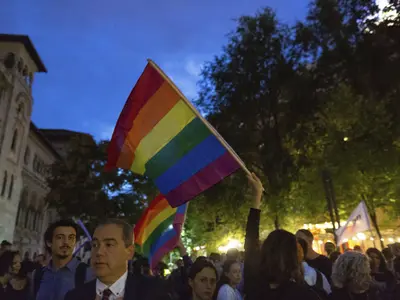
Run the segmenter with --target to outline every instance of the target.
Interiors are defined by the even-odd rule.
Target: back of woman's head
[[[349,251],[339,256],[333,266],[332,275],[332,281],[334,286],[338,288],[345,288],[352,292],[359,293],[363,292],[369,289],[369,287],[371,280],[370,272],[371,272],[369,261],[366,255],[355,251]]]
[[[271,232],[263,244],[261,250],[260,275],[261,280],[271,283],[282,284],[291,280],[302,281],[301,268],[297,253],[297,241],[294,235],[284,230],[276,230]]]
[[[9,273],[11,267],[12,267],[15,256],[20,254],[16,251],[5,251],[0,257],[0,276],[4,276],[5,274]]]
[[[370,258],[374,255],[378,257],[379,257],[380,263],[378,267],[379,268],[379,272],[381,272],[383,273],[388,271],[387,264],[384,256],[382,253],[382,252],[375,248],[370,248],[368,249],[367,249],[366,253]]]

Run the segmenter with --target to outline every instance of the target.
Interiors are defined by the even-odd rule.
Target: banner
[[[370,230],[372,229],[370,220],[367,207],[364,201],[362,201],[351,214],[345,225],[336,230],[338,241],[338,245],[343,244],[346,239],[350,239],[358,233]]]

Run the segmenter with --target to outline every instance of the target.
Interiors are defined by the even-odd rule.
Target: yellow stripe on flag
[[[181,100],[174,105],[174,106],[147,135],[141,141],[135,152],[135,158],[131,167],[132,171],[139,174],[144,174],[146,162],[152,158],[157,153],[171,140],[191,121],[195,118],[195,115],[191,108],[182,100]]]
[[[138,244],[142,245],[156,228],[166,219],[172,215],[176,212],[176,208],[169,207],[162,211],[148,224],[147,225],[141,233],[139,238],[138,239]]]

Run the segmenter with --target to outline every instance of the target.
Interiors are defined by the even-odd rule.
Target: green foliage
[[[278,21],[274,13],[268,8],[251,17],[240,17],[236,31],[232,33],[222,55],[205,64],[198,105],[209,113],[208,119],[241,156],[249,168],[259,173],[264,183],[270,221],[277,214],[282,224],[294,227],[294,219],[298,224],[325,221],[329,218],[321,176],[322,170],[329,170],[332,175],[342,219],[362,200],[366,201],[371,211],[378,207],[392,207],[391,211],[398,211],[398,144],[399,136],[398,115],[399,79],[400,47],[398,36],[400,28],[398,20],[378,21],[376,3],[372,0],[316,0],[311,3],[308,15],[304,22],[298,22],[292,29]],[[222,193],[232,201],[236,197],[243,200],[244,194],[231,194],[232,184],[228,183]],[[244,209],[240,218],[244,222],[248,210]]]
[[[96,142],[84,136],[77,136],[68,144],[69,153],[65,160],[57,162],[52,166],[52,175],[48,181],[51,191],[47,198],[49,205],[56,208],[61,217],[77,217],[92,225],[102,219],[109,217],[120,217],[133,224],[139,218],[148,201],[156,195],[156,190],[152,183],[145,178],[136,175],[129,171],[119,169],[108,172],[103,171],[107,158],[106,150],[108,145],[107,141]]]

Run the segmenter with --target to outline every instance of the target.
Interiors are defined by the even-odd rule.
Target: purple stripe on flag
[[[172,207],[177,207],[185,203],[217,183],[237,170],[240,166],[233,156],[228,152],[226,153],[207,166],[202,169],[189,179],[173,190],[166,195],[166,198]]]

